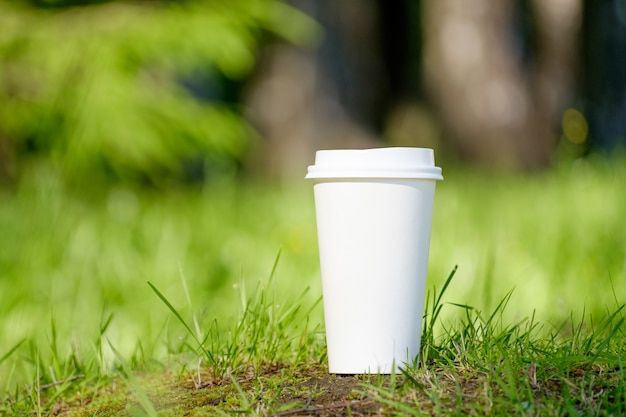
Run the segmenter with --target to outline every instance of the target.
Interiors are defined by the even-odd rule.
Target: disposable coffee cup
[[[418,148],[378,148],[361,150],[325,150],[317,151],[314,165],[308,167],[306,178],[313,180],[323,297],[329,372],[338,374],[391,373],[417,360],[420,345],[435,188],[436,181],[443,179],[440,168],[434,165],[434,153],[432,149]]]

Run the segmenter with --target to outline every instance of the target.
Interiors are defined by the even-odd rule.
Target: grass
[[[507,415],[623,415],[626,411],[626,386],[623,363],[625,340],[623,306],[596,322],[589,320],[591,328],[585,329],[585,322],[571,322],[568,328],[544,328],[532,318],[508,325],[502,321],[502,313],[509,299],[509,294],[488,317],[469,306],[450,306],[464,310],[465,318],[444,329],[441,336],[435,337],[432,326],[443,305],[445,286],[440,293],[432,293],[433,307],[427,307],[421,362],[403,370],[400,375],[382,376],[335,376],[327,374],[323,363],[323,344],[307,338],[310,334],[306,326],[293,333],[307,316],[294,320],[293,306],[287,306],[285,314],[274,315],[276,305],[267,298],[272,288],[259,288],[249,299],[240,316],[240,331],[227,336],[228,342],[212,348],[212,354],[223,356],[229,365],[209,359],[204,365],[201,360],[195,369],[179,368],[177,375],[169,371],[134,374],[118,356],[124,382],[115,381],[96,391],[84,385],[93,394],[90,400],[70,396],[56,404],[56,409],[69,416],[108,415],[142,415],[155,416],[239,414],[273,416],[300,415],[362,415],[480,415],[484,414]],[[259,343],[257,332],[263,329],[272,335]],[[195,332],[181,317],[188,334]],[[160,293],[159,298],[171,309],[169,301]],[[445,284],[453,284],[452,273]],[[239,339],[237,334],[245,334],[247,338]],[[239,350],[232,351],[236,340]],[[201,359],[203,349],[196,349]]]
[[[0,415],[232,415],[350,415],[478,415],[622,415],[625,411],[623,305],[626,295],[626,227],[623,222],[625,166],[620,161],[586,160],[549,172],[524,177],[446,170],[446,180],[438,185],[429,270],[430,293],[426,311],[421,361],[397,376],[328,376],[326,369],[312,193],[309,184],[216,183],[201,189],[172,191],[162,194],[121,187],[104,190],[70,190],[47,173],[36,173],[13,190],[0,189]]]

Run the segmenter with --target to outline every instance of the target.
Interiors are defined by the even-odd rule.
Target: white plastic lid
[[[443,180],[441,168],[434,165],[434,153],[432,149],[424,148],[396,147],[380,148],[356,150],[352,149],[344,150],[321,150],[316,152],[315,165],[308,166],[308,173],[305,178],[310,179],[357,178],[382,178]]]

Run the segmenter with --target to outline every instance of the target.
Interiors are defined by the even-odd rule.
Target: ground
[[[137,380],[158,413],[163,416],[214,415],[220,410],[228,414],[253,413],[270,416],[304,416],[311,415],[329,417],[347,415],[378,415],[382,406],[367,395],[365,383],[371,382],[373,377],[353,375],[335,375],[326,373],[325,366],[310,362],[301,366],[275,364],[262,367],[260,372],[254,372],[252,367],[236,376],[225,375],[217,379],[204,369],[183,372],[149,373],[137,375]],[[98,391],[88,399],[78,393],[69,401],[60,402],[53,412],[55,416],[76,417],[97,415],[118,416],[137,415],[140,406],[136,388],[120,377]],[[388,382],[388,377],[376,377],[385,386]]]
[[[144,373],[130,379],[120,377],[108,382],[88,395],[77,392],[73,397],[58,400],[51,414],[60,417],[113,416],[181,416],[248,415],[272,417],[289,416],[313,416],[317,417],[407,415],[548,415],[620,415],[624,401],[623,368],[599,364],[577,364],[566,373],[532,362],[514,375],[506,375],[495,364],[492,371],[461,366],[422,368],[399,375],[336,375],[327,373],[324,363],[310,362],[301,364],[250,365],[247,369],[215,378],[207,369]],[[516,379],[514,384],[508,383],[512,378]]]

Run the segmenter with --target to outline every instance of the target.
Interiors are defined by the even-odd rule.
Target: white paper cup
[[[419,354],[435,186],[436,180],[442,180],[441,169],[434,165],[434,155],[432,149],[416,148],[381,148],[362,150],[323,150],[316,153],[315,165],[309,167],[306,178],[313,179],[318,235],[328,356],[329,372],[339,374],[390,373],[415,360]]]

